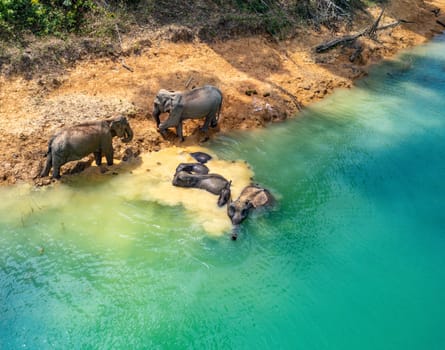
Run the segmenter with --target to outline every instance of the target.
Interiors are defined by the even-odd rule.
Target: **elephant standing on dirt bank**
[[[60,178],[60,169],[62,165],[70,161],[78,160],[92,153],[95,155],[96,164],[100,165],[102,160],[102,156],[105,155],[108,165],[113,165],[113,153],[112,138],[116,136],[121,138],[123,142],[130,142],[133,137],[133,132],[125,116],[118,116],[96,121],[87,122],[62,129],[51,138],[48,144],[47,160],[45,166],[40,175],[42,177],[48,176],[52,166],[53,169],[52,178]]]
[[[206,86],[183,92],[179,91],[170,91],[163,89],[159,90],[154,101],[153,114],[157,126],[162,135],[169,127],[176,127],[177,136],[183,141],[182,122],[186,119],[206,118],[202,130],[207,131],[209,126],[216,127],[219,118],[223,97],[221,91],[214,86],[206,85]],[[169,112],[169,117],[161,124],[159,114]]]

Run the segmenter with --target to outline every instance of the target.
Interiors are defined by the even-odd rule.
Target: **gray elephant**
[[[256,185],[249,185],[243,189],[239,197],[234,201],[230,201],[227,206],[227,211],[228,215],[231,220],[233,225],[237,226],[246,219],[250,211],[250,210],[272,205],[275,201],[273,196],[268,190],[263,188]],[[236,230],[232,235],[232,239],[236,240],[237,236]]]
[[[184,170],[180,170],[175,173],[172,183],[174,186],[190,188],[196,188],[203,189],[215,195],[219,195],[217,203],[219,207],[225,205],[228,201],[230,197],[230,188],[231,182],[227,181],[223,176],[216,174],[207,174],[194,173]],[[183,168],[180,163],[178,167],[179,169]]]
[[[113,165],[113,153],[112,138],[116,136],[121,138],[123,142],[130,142],[133,137],[133,132],[125,116],[118,116],[96,121],[87,122],[69,127],[63,129],[53,135],[48,144],[47,160],[45,166],[40,175],[42,177],[48,176],[52,166],[53,169],[52,178],[60,178],[60,169],[62,165],[70,161],[78,160],[92,153],[95,155],[96,164],[100,165],[102,160],[102,156],[105,155],[108,165]]]
[[[206,118],[202,130],[206,132],[209,126],[216,127],[219,118],[223,97],[221,91],[214,86],[206,85],[206,86],[194,89],[190,91],[170,91],[163,89],[159,90],[154,100],[153,117],[159,130],[163,134],[169,127],[176,127],[176,133],[182,142],[184,139],[182,129],[182,122],[186,119]],[[169,112],[169,116],[162,124],[159,117],[161,113],[166,113]]]
[[[181,171],[185,171],[189,173],[201,174],[204,175],[209,173],[209,168],[203,164],[201,163],[180,163],[177,167],[175,173],[177,173]]]

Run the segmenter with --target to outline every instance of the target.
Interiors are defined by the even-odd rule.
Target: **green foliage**
[[[239,8],[246,11],[250,12],[261,13],[263,14],[269,11],[271,7],[272,4],[273,6],[273,1],[259,0],[236,0],[236,3]]]
[[[72,32],[79,31],[84,21],[86,14],[95,8],[94,4],[92,0],[0,0],[0,34],[14,36],[15,33],[27,30],[37,35],[54,34],[60,34],[66,32]]]

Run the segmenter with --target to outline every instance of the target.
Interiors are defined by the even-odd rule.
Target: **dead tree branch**
[[[376,21],[370,26],[354,34],[345,36],[338,38],[332,40],[321,44],[315,47],[315,52],[319,53],[327,51],[339,45],[345,45],[350,43],[354,41],[360,37],[365,35],[370,37],[375,38],[377,30],[379,31],[395,27],[403,23],[413,23],[403,20],[398,20],[388,24],[380,26],[378,26],[384,10],[383,9]]]
[[[365,34],[367,35],[372,39],[376,40],[376,32],[381,19],[385,10],[384,7],[381,11],[381,12],[377,19],[374,23],[369,29],[369,31]]]
[[[346,36],[339,38],[334,39],[325,43],[316,46],[315,51],[316,53],[320,53],[331,49],[339,45],[344,45],[356,40],[358,38],[366,33],[367,29],[365,29],[355,34]]]

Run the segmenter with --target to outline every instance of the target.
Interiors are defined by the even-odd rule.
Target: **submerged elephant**
[[[254,185],[249,185],[243,189],[241,193],[238,198],[234,201],[230,201],[227,206],[227,211],[228,215],[231,220],[233,225],[237,226],[246,219],[251,209],[255,209],[273,204],[274,200],[273,196],[268,190],[258,186]],[[235,231],[232,235],[232,239],[236,240],[237,236]]]
[[[223,176],[216,174],[204,174],[194,173],[184,170],[180,170],[175,173],[172,183],[174,186],[190,188],[194,188],[203,189],[215,195],[219,195],[218,202],[217,202],[220,207],[226,204],[230,197],[230,188],[231,182],[227,181]],[[177,167],[181,169],[181,164]]]
[[[197,161],[202,164],[204,164],[213,158],[213,157],[206,153],[198,151],[199,152],[194,152],[189,154]]]
[[[202,130],[207,131],[209,126],[216,127],[219,118],[223,97],[221,91],[214,86],[206,85],[206,86],[194,89],[190,91],[170,91],[163,89],[159,90],[154,101],[153,114],[157,126],[162,135],[169,127],[176,127],[176,133],[182,142],[184,139],[182,129],[182,122],[186,119],[206,118]],[[159,114],[169,112],[169,117],[161,124]]]
[[[54,135],[53,135],[48,144],[47,160],[45,166],[40,175],[42,177],[48,176],[52,166],[53,169],[52,178],[60,178],[60,167],[67,162],[80,159],[92,153],[95,155],[96,164],[100,165],[102,160],[102,156],[105,155],[108,165],[113,165],[113,153],[112,138],[116,136],[121,138],[123,142],[130,142],[133,137],[133,132],[125,116],[118,116],[96,121],[87,122],[62,129]]]
[[[202,174],[208,174],[209,172],[209,168],[203,164],[201,163],[180,163],[177,167],[175,173],[177,173],[181,171],[184,171],[189,173]]]

